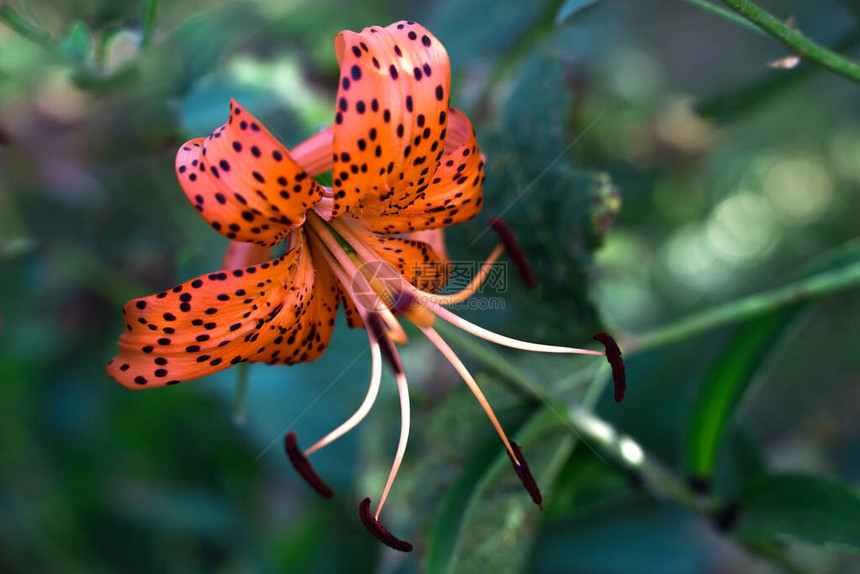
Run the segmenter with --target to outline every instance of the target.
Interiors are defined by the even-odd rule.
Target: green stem
[[[683,0],[713,14],[717,15],[758,33],[763,35],[763,31],[747,20],[731,11],[711,3],[706,0]]]
[[[240,426],[244,425],[245,420],[247,397],[247,391],[250,369],[250,364],[246,363],[241,363],[237,366],[236,373],[236,386],[233,407],[233,420],[235,425]]]
[[[738,14],[789,48],[792,53],[807,61],[816,63],[856,83],[860,83],[860,66],[836,53],[813,42],[796,30],[748,0],[721,0],[721,2],[732,9]]]
[[[157,11],[158,9],[159,0],[148,0],[145,11],[144,18],[142,45],[143,49],[146,49],[151,43],[155,33]]]
[[[737,300],[641,335],[628,336],[619,342],[625,353],[632,353],[686,339],[713,329],[759,316],[789,305],[860,285],[860,263],[855,263],[838,270],[820,273],[776,289]]]
[[[440,321],[435,327],[445,338],[450,340],[480,361],[485,368],[497,374],[516,386],[537,398],[563,420],[575,437],[632,474],[643,477],[648,489],[655,495],[690,509],[710,520],[715,510],[719,508],[720,500],[715,496],[704,496],[692,492],[682,480],[651,456],[631,437],[619,433],[608,423],[594,414],[593,409],[609,378],[604,371],[599,371],[582,404],[569,406],[566,411],[542,389],[532,384],[526,375],[494,351],[446,323]],[[805,573],[777,548],[771,545],[748,545],[749,550],[795,574]]]

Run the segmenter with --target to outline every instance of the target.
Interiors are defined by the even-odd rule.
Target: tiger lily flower
[[[214,229],[232,240],[223,269],[159,293],[130,301],[123,310],[125,329],[119,340],[119,351],[106,368],[110,376],[130,389],[160,387],[202,377],[242,362],[291,364],[314,361],[325,352],[333,330],[338,307],[343,306],[348,326],[367,330],[372,360],[372,374],[365,400],[348,420],[302,452],[293,433],[286,435],[285,448],[296,469],[321,494],[331,497],[331,491],[313,469],[307,458],[354,428],[372,408],[380,386],[383,362],[393,370],[400,396],[401,434],[392,467],[373,516],[369,497],[360,504],[360,516],[366,527],[385,544],[407,552],[412,546],[390,534],[378,519],[406,450],[410,419],[407,378],[396,347],[408,340],[400,322],[403,318],[415,324],[468,384],[500,436],[516,470],[535,502],[541,504],[541,494],[517,445],[507,437],[473,376],[432,325],[437,318],[498,344],[531,351],[617,356],[608,352],[527,343],[493,333],[460,318],[445,307],[473,295],[493,263],[506,249],[520,267],[526,263],[503,221],[493,220],[502,240],[470,286],[458,294],[436,294],[445,284],[447,267],[441,228],[473,218],[481,209],[484,166],[472,126],[465,115],[449,106],[450,68],[445,48],[428,30],[413,22],[398,22],[385,28],[369,27],[358,33],[343,31],[334,39],[340,74],[334,124],[290,151],[241,105],[231,100],[228,120],[208,137],[192,139],[180,148],[176,158],[176,175],[190,202]],[[315,176],[331,171],[332,187],[318,184]],[[281,255],[270,258],[277,245]]]

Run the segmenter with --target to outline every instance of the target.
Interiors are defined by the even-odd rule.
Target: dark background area
[[[560,20],[567,2],[519,0],[162,2],[150,21],[151,2],[119,0],[40,0],[0,4],[0,517],[0,571],[29,573],[246,572],[824,573],[860,572],[857,485],[860,480],[860,328],[857,290],[829,290],[725,325],[661,339],[648,336],[680,320],[820,272],[841,273],[857,267],[860,170],[860,86],[806,62],[786,71],[767,66],[791,53],[772,38],[688,1],[603,0]],[[549,405],[506,380],[486,345],[471,351],[452,338],[507,427],[523,445],[548,501],[542,515],[520,489],[491,426],[456,374],[415,331],[403,353],[413,397],[413,429],[405,463],[385,510],[388,527],[417,545],[410,556],[387,551],[361,528],[355,507],[364,496],[378,497],[396,446],[399,410],[393,380],[386,376],[376,409],[358,429],[313,458],[338,496],[322,501],[295,475],[279,445],[284,432],[292,429],[307,445],[347,418],[362,400],[371,368],[364,333],[337,326],[330,350],[316,363],[291,367],[250,366],[244,424],[233,423],[237,368],[177,387],[132,393],[107,377],[103,366],[115,352],[122,304],[218,268],[227,244],[189,206],[172,172],[177,146],[222,124],[233,96],[292,147],[331,121],[338,73],[332,42],[338,30],[417,19],[445,44],[452,62],[453,104],[472,118],[487,165],[484,212],[446,235],[453,260],[478,262],[493,248],[486,217],[503,213],[523,243],[541,284],[529,292],[511,276],[506,291],[478,295],[504,298],[504,309],[465,312],[470,320],[508,335],[545,343],[588,345],[595,330],[617,335],[627,358],[629,393],[623,404],[612,404],[605,365],[587,357],[557,357],[493,348],[548,399]],[[820,44],[858,55],[860,8],[855,1],[765,2],[765,6]],[[624,441],[583,441],[553,413],[582,402],[647,456],[648,469]],[[705,495],[684,487],[692,476],[711,486]]]

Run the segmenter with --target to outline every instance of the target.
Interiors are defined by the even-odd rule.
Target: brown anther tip
[[[400,539],[391,534],[380,521],[373,517],[370,511],[370,504],[371,500],[368,496],[360,502],[359,511],[359,515],[362,522],[369,532],[375,536],[381,542],[392,549],[404,552],[411,552],[413,548],[412,544],[406,541]]]
[[[614,383],[614,398],[615,402],[621,402],[624,397],[626,389],[626,377],[625,368],[623,363],[621,351],[613,337],[604,332],[599,332],[593,335],[593,339],[603,344],[605,348],[605,353],[607,360],[611,366]]]
[[[525,285],[529,288],[534,288],[537,284],[537,280],[529,264],[526,256],[522,248],[513,232],[504,219],[497,217],[490,217],[488,220],[489,225],[497,234],[507,254],[519,273]]]
[[[298,473],[307,481],[310,486],[326,499],[331,499],[333,496],[333,491],[319,476],[308,460],[298,447],[296,433],[290,432],[285,436],[284,443],[284,447],[290,461]]]
[[[512,457],[509,451],[508,455],[512,462],[515,470],[523,485],[531,497],[534,503],[538,505],[541,511],[543,511],[542,503],[543,499],[539,488],[530,471],[527,463],[518,445],[514,442],[510,440],[510,444],[517,458]]]

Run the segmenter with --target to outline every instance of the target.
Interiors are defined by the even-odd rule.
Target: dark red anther
[[[411,552],[413,548],[412,544],[396,537],[389,532],[382,523],[375,518],[370,512],[370,504],[371,500],[368,496],[360,502],[359,511],[359,515],[363,524],[379,541],[393,549],[403,552]]]
[[[385,358],[396,375],[404,373],[404,369],[398,352],[394,343],[387,334],[384,325],[383,321],[376,312],[370,312],[367,316],[367,326],[374,339],[379,343],[382,354]]]
[[[612,374],[614,382],[614,398],[615,402],[622,402],[626,389],[626,375],[621,352],[615,340],[608,334],[604,332],[598,332],[593,337],[593,339],[600,342],[604,345],[607,359],[612,368]]]
[[[284,447],[290,461],[296,470],[309,484],[313,488],[323,497],[329,499],[333,497],[333,491],[319,476],[308,460],[298,447],[296,434],[290,431],[286,436],[284,442]]]
[[[497,233],[506,253],[518,271],[525,285],[529,288],[534,288],[537,284],[537,280],[529,264],[526,256],[523,250],[512,231],[504,219],[497,217],[490,217],[488,220],[490,227]]]
[[[510,444],[517,458],[512,457],[509,451],[508,455],[512,462],[515,470],[523,485],[531,497],[534,503],[538,505],[541,510],[543,510],[542,503],[543,498],[539,488],[530,471],[527,463],[518,445],[514,442],[510,440]]]

